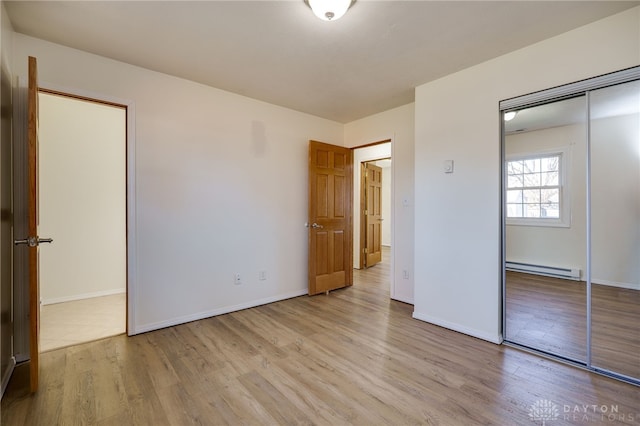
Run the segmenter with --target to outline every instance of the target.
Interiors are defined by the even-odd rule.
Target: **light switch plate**
[[[454,169],[454,161],[452,160],[445,160],[444,163],[443,168],[445,173],[453,173]]]

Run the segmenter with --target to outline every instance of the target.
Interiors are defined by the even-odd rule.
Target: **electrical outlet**
[[[263,270],[259,272],[259,274],[258,279],[262,281],[267,280],[267,271]]]
[[[241,275],[240,273],[236,273],[234,276],[234,281],[235,285],[238,285],[242,284],[242,280]]]

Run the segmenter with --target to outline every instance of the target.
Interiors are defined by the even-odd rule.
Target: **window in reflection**
[[[586,95],[520,110],[505,126],[504,148],[505,156],[505,199],[506,317],[505,339],[566,358],[582,362],[586,362],[586,289],[584,278],[586,263]]]

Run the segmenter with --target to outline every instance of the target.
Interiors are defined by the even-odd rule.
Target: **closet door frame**
[[[500,201],[501,221],[502,311],[502,334],[505,338],[504,344],[522,348],[564,362],[633,384],[640,385],[640,377],[636,378],[592,366],[592,311],[591,264],[592,259],[591,234],[591,120],[590,108],[591,104],[590,92],[599,89],[630,82],[640,80],[640,65],[631,68],[560,86],[504,100],[499,103],[501,144],[501,184]],[[586,359],[584,363],[567,359],[541,350],[506,340],[507,321],[506,298],[506,216],[505,189],[506,176],[505,163],[506,158],[505,149],[505,125],[504,114],[508,112],[541,105],[579,95],[586,95],[586,153],[586,264],[585,270],[586,292]]]

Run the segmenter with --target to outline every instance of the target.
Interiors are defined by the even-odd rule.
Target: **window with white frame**
[[[563,152],[555,152],[520,157],[512,156],[506,161],[506,215],[508,224],[545,226],[568,226],[568,209],[565,184],[565,165]]]

